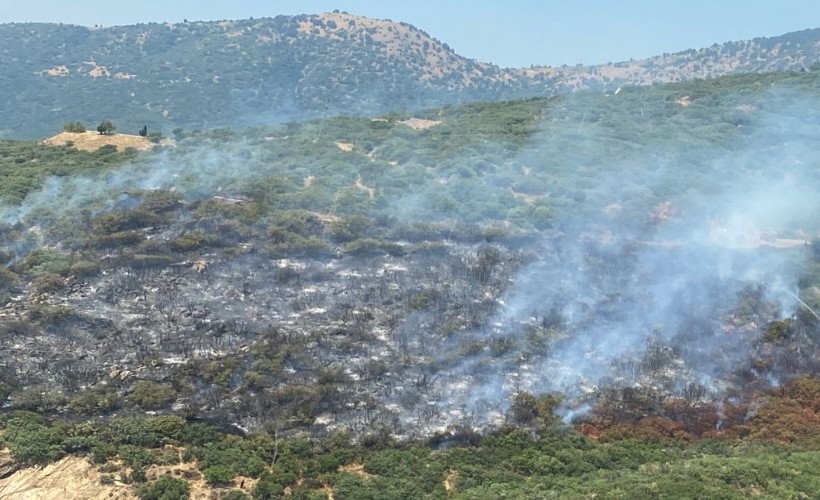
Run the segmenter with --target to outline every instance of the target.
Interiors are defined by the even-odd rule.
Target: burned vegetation
[[[430,432],[430,415],[445,412],[436,385],[437,371],[459,362],[457,350],[448,361],[439,355],[460,336],[489,322],[509,281],[522,265],[521,237],[490,236],[473,225],[454,231],[423,224],[383,226],[362,217],[335,217],[328,221],[306,211],[280,211],[259,222],[254,201],[215,197],[186,204],[167,191],[125,195],[119,202],[134,208],[112,210],[87,221],[87,235],[70,248],[36,250],[12,266],[22,275],[31,277],[24,294],[11,299],[3,308],[3,370],[8,386],[25,388],[12,401],[12,406],[47,411],[49,398],[65,399],[63,407],[87,415],[159,409],[253,427],[275,422],[284,429],[292,427],[369,429],[383,425],[413,433]],[[6,237],[16,239],[23,228],[7,228]],[[442,416],[434,425],[444,430],[450,419]]]
[[[412,128],[407,116],[347,118],[247,130],[175,131],[174,141],[148,153],[78,153],[64,147],[4,144],[7,206],[0,229],[0,386],[2,441],[22,463],[44,463],[68,453],[84,453],[137,484],[164,461],[196,462],[207,482],[224,487],[239,476],[259,480],[259,498],[331,488],[337,498],[367,498],[382,480],[393,498],[418,498],[460,491],[468,498],[494,498],[493,482],[482,479],[485,472],[523,497],[542,487],[562,492],[560,484],[527,483],[521,478],[571,476],[574,491],[591,493],[587,475],[666,460],[689,460],[683,444],[740,439],[818,445],[817,402],[820,349],[817,163],[820,129],[803,107],[772,104],[766,90],[774,83],[812,88],[816,74],[726,79],[733,92],[702,83],[625,90],[617,95],[580,94],[571,98],[468,105],[423,113],[427,128]],[[711,98],[734,119],[741,99],[746,127],[703,112]],[[60,157],[90,164],[83,175],[60,175]],[[700,96],[688,107],[674,100],[684,93]],[[639,474],[666,474],[660,464]],[[653,443],[635,452],[627,443]],[[472,464],[467,447],[483,462]],[[598,492],[608,481],[596,476]]]

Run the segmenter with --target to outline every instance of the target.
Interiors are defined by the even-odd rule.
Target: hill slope
[[[80,119],[92,124],[106,118],[116,121],[124,132],[147,124],[153,130],[180,126],[194,128],[275,122],[309,115],[364,114],[466,101],[542,95],[587,88],[612,89],[625,84],[647,84],[744,72],[798,69],[816,62],[820,30],[807,30],[774,38],[730,43],[637,61],[602,65],[553,68],[507,69],[465,58],[428,34],[406,23],[370,19],[340,12],[235,21],[150,24],[99,29],[55,24],[0,24],[0,62],[4,68],[0,81],[0,92],[11,97],[0,104],[4,119],[0,137],[37,137],[52,133],[56,124]]]

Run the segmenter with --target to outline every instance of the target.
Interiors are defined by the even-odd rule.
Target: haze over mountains
[[[0,91],[7,97],[0,105],[5,122],[0,127],[0,138],[37,137],[51,134],[64,122],[78,120],[94,123],[109,118],[126,130],[148,124],[152,130],[169,130],[176,127],[197,128],[274,123],[298,118],[351,114],[369,114],[463,102],[546,95],[584,89],[614,91],[621,86],[714,77],[733,73],[800,70],[817,62],[820,28],[775,37],[733,42],[640,60],[587,66],[507,68],[462,57],[444,43],[409,24],[336,13],[232,21],[153,24],[104,28],[49,24],[0,24],[0,62],[4,68],[0,81]]]

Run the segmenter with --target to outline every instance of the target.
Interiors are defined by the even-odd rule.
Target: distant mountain
[[[802,70],[817,64],[820,59],[820,29],[809,29],[773,37],[714,44],[708,48],[692,49],[671,54],[667,53],[646,59],[603,64],[590,66],[536,67],[510,72],[531,84],[541,81],[544,91],[561,91],[629,85],[648,85],[656,83],[676,82],[699,78],[710,78],[738,73]]]
[[[462,57],[445,44],[409,24],[336,13],[232,21],[153,24],[106,28],[95,28],[50,24],[0,24],[0,91],[7,98],[0,102],[0,137],[46,136],[65,122],[81,120],[92,126],[104,118],[119,124],[120,130],[133,132],[146,123],[151,130],[178,128],[205,128],[262,123],[312,116],[374,113],[467,101],[532,96],[588,88],[613,89],[626,84],[647,84],[740,72],[800,69],[817,61],[820,30],[809,30],[766,39],[730,43],[642,60],[593,66],[508,69]]]

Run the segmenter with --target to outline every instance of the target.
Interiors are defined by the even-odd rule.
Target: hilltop
[[[55,124],[78,120],[93,123],[108,118],[124,126],[148,124],[152,130],[266,124],[307,117],[325,117],[338,114],[374,114],[392,110],[415,109],[460,102],[544,95],[587,89],[616,91],[619,86],[715,77],[735,73],[802,69],[816,62],[820,30],[807,30],[777,37],[734,42],[647,59],[590,66],[504,68],[460,56],[445,43],[407,23],[367,18],[340,12],[322,14],[212,22],[155,23],[106,28],[48,24],[0,24],[0,63],[4,68],[0,92],[11,97],[0,104],[4,119],[0,137],[40,137]]]
[[[55,146],[66,146],[76,148],[77,150],[93,152],[105,146],[112,146],[119,150],[124,150],[128,148],[132,148],[138,151],[147,151],[157,146],[145,137],[137,135],[125,134],[101,134],[90,131],[77,133],[73,132],[63,132],[43,140],[44,144]]]

